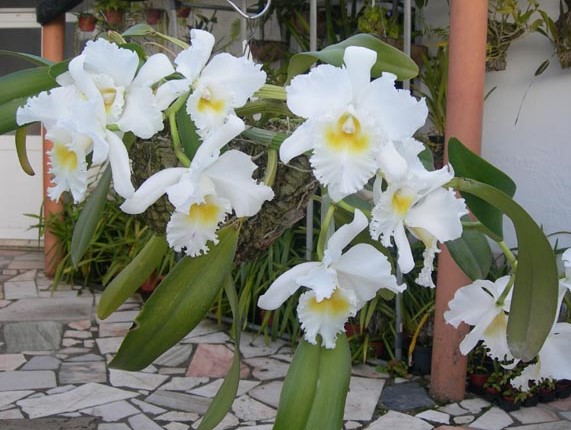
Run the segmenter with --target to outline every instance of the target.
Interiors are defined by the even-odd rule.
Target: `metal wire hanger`
[[[263,16],[269,9],[271,5],[271,0],[267,0],[267,1],[263,9],[259,12],[253,15],[250,15],[246,13],[240,8],[231,0],[225,0],[236,12],[244,18],[250,20],[254,20],[259,18]]]

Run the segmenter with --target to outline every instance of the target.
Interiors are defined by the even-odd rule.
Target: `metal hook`
[[[245,13],[235,4],[230,0],[225,0],[232,8],[244,18],[246,19],[253,20],[257,19],[263,16],[269,9],[271,5],[271,0],[267,0],[267,2],[263,9],[258,13],[254,15],[249,15]]]

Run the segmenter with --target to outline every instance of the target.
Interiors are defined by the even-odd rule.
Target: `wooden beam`
[[[449,69],[448,74],[446,143],[452,137],[456,137],[474,152],[480,153],[482,132],[488,5],[488,0],[450,0],[450,11]],[[448,308],[448,304],[457,290],[471,282],[456,265],[446,249],[442,246],[442,253],[439,254],[431,380],[431,394],[437,399],[443,401],[458,401],[464,398],[467,360],[459,351],[459,345],[469,329],[464,324],[457,330],[444,321],[443,314]]]

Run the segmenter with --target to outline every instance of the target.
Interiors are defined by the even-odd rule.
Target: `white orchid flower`
[[[416,282],[421,285],[433,288],[432,273],[435,253],[439,252],[437,247],[438,241],[444,242],[458,238],[462,232],[461,217],[468,213],[463,199],[456,197],[453,190],[441,188],[455,176],[447,167],[431,172],[424,169],[419,163],[415,165],[411,160],[409,164],[408,174],[399,181],[389,182],[385,191],[381,190],[381,177],[377,178],[374,189],[375,206],[372,212],[372,220],[370,226],[370,232],[373,239],[380,239],[382,244],[387,247],[391,246],[391,239],[393,237],[398,250],[398,263],[402,273],[408,273],[413,269],[415,264],[406,230],[418,239],[422,240],[425,246],[423,267]]]
[[[167,226],[167,240],[173,249],[180,251],[184,248],[187,255],[195,256],[208,252],[208,242],[218,243],[216,232],[220,223],[233,211],[238,217],[253,216],[260,210],[263,203],[273,198],[274,194],[271,188],[252,180],[252,174],[257,167],[248,155],[236,150],[230,150],[219,156],[221,148],[244,130],[245,124],[237,117],[232,117],[200,146],[189,168],[169,168],[156,173],[145,181],[132,197],[126,200],[121,207],[124,212],[132,214],[142,213],[166,192],[175,209]]]
[[[374,297],[379,289],[386,288],[396,292],[403,292],[406,285],[398,285],[396,279],[391,273],[391,265],[382,253],[369,244],[359,244],[352,247],[343,255],[342,251],[358,234],[366,228],[368,221],[365,215],[356,209],[354,220],[338,229],[329,239],[322,262],[309,262],[298,265],[289,270],[276,279],[265,293],[258,299],[258,306],[263,309],[272,310],[280,306],[302,286],[310,289],[301,295],[297,310],[306,341],[317,345],[317,335],[321,336],[323,344],[326,348],[335,348],[337,334],[343,332],[345,322],[359,310],[366,302]]]
[[[512,379],[511,384],[515,387],[527,392],[530,387],[529,382],[533,380],[538,381],[542,379],[571,379],[571,324],[567,323],[556,323],[553,327],[538,354],[537,363],[532,364],[527,366],[518,377]]]
[[[397,90],[394,85],[396,77],[388,72],[370,82],[370,71],[376,60],[376,52],[362,47],[348,47],[344,54],[344,68],[325,65],[316,66],[309,74],[297,76],[286,89],[288,107],[295,114],[307,120],[280,145],[280,158],[285,163],[307,151],[314,151],[310,159],[316,178],[328,188],[328,192],[335,202],[362,189],[369,179],[373,177],[381,166],[394,176],[398,176],[400,171],[406,170],[406,162],[395,149],[395,145],[409,138],[426,121],[427,109],[424,100],[418,101],[406,91]]]
[[[460,344],[460,352],[466,356],[477,344],[481,340],[489,350],[488,355],[501,361],[514,359],[507,345],[507,314],[511,301],[511,290],[502,303],[497,303],[509,281],[510,276],[504,276],[493,282],[486,280],[477,280],[473,283],[457,290],[453,299],[448,303],[449,310],[443,313],[447,323],[457,328],[462,321],[475,327],[468,333]]]
[[[216,55],[209,61],[215,41],[214,37],[210,32],[194,29],[190,31],[191,47],[179,54],[175,60],[176,70],[183,75],[185,79],[179,80],[171,80],[160,87],[157,92],[160,107],[166,108],[176,97],[192,89],[186,105],[187,111],[197,128],[197,132],[202,138],[206,138],[222,125],[231,116],[235,116],[235,109],[244,105],[253,94],[263,86],[266,80],[266,73],[261,70],[261,66],[254,63],[246,57],[235,57],[227,53],[221,53]]]

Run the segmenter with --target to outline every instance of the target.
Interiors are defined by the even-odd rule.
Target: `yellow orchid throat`
[[[101,90],[100,91],[100,92],[102,96],[105,108],[106,113],[110,113],[109,112],[115,102],[115,100],[117,96],[117,90],[114,88],[106,88]]]
[[[224,100],[220,99],[215,99],[212,95],[210,91],[207,89],[202,92],[202,93],[197,106],[198,111],[202,113],[206,111],[211,111],[216,113],[220,113],[224,111],[225,105]]]
[[[60,166],[69,171],[74,171],[77,169],[78,161],[76,153],[68,149],[65,144],[59,143],[54,143],[54,158]]]
[[[370,137],[366,134],[362,133],[360,121],[354,116],[348,113],[341,116],[333,126],[328,126],[325,131],[326,144],[333,150],[338,152],[361,153],[370,148]]]
[[[317,313],[333,315],[347,315],[350,310],[350,303],[345,296],[341,293],[339,289],[335,289],[333,293],[330,298],[318,302],[314,296],[309,300],[308,305],[309,309],[313,312]]]
[[[188,219],[191,223],[195,223],[200,224],[206,226],[211,225],[215,225],[218,223],[222,210],[222,208],[214,202],[207,196],[204,203],[194,204],[191,207],[188,214]]]
[[[404,216],[408,211],[414,202],[414,195],[409,194],[402,190],[397,190],[394,194],[392,198],[392,202],[391,203],[394,210],[399,216]]]

